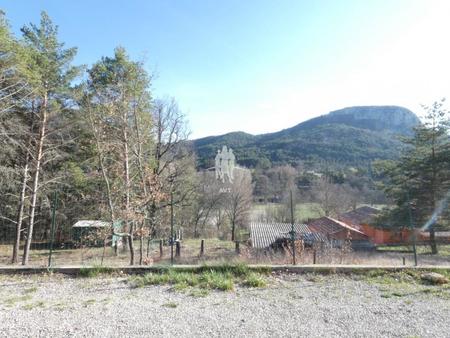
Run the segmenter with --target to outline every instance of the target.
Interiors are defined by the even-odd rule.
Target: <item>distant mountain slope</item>
[[[363,165],[371,160],[393,158],[398,155],[401,144],[397,139],[398,135],[406,135],[411,133],[413,127],[420,123],[418,117],[408,109],[396,106],[363,106],[359,107],[351,107],[337,110],[301,123],[293,127],[278,132],[258,135],[253,135],[241,132],[234,132],[219,136],[211,136],[192,141],[197,154],[199,167],[205,167],[212,166],[216,151],[225,145],[234,149],[239,164],[251,167],[255,166],[259,163],[269,161],[276,164],[294,163],[299,160],[319,160],[336,161],[356,165]]]

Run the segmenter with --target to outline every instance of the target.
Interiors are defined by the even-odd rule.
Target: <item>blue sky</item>
[[[448,40],[450,29],[450,2],[443,0],[360,0],[311,1],[265,0],[230,1],[194,0],[65,1],[11,0],[0,3],[16,33],[24,23],[38,22],[41,10],[46,10],[60,29],[60,38],[68,46],[79,47],[76,63],[91,64],[104,55],[111,55],[114,48],[119,45],[125,47],[134,59],[145,59],[148,70],[156,75],[153,85],[154,97],[174,96],[188,117],[193,138],[239,130],[254,133],[270,132],[290,127],[309,118],[346,106],[395,104],[402,105],[419,113],[421,104],[450,95],[450,50]]]

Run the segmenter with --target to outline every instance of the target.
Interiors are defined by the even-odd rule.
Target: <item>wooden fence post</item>
[[[200,253],[201,258],[204,254],[204,239],[201,240]]]
[[[182,256],[181,255],[181,243],[180,241],[176,241],[176,252],[175,256],[178,257]]]
[[[313,264],[316,264],[316,250],[313,250]]]
[[[239,243],[240,245],[239,241],[235,241],[235,252],[236,254],[240,254],[240,248]]]
[[[163,257],[163,241],[164,240],[160,239],[159,247],[160,251],[160,257]]]

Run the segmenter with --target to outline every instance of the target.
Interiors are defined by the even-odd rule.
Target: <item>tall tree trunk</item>
[[[437,244],[436,241],[434,225],[431,225],[429,229],[430,235],[430,244],[432,252],[432,254],[437,254],[438,252]]]
[[[233,219],[232,224],[232,228],[231,237],[231,241],[234,241],[235,239],[235,222]]]
[[[112,193],[110,182],[105,164],[104,162],[103,155],[105,152],[103,149],[100,138],[101,134],[96,126],[93,116],[92,110],[88,110],[89,112],[89,120],[94,136],[96,144],[98,161],[101,169],[102,175],[104,181],[106,186],[108,205],[111,223],[111,235],[114,239],[115,232],[114,225],[116,220],[115,216],[115,212]],[[117,255],[118,253],[118,244],[116,240],[114,247],[114,254]]]
[[[198,222],[197,220],[194,224],[194,238],[198,238],[199,237],[198,228]]]
[[[107,238],[104,238],[103,243],[103,247],[101,259],[101,264],[99,265],[103,266],[104,259],[106,251],[107,243]]]
[[[28,178],[29,163],[29,156],[27,151],[25,165],[23,171],[22,186],[21,190],[18,210],[16,228],[15,242],[13,248],[12,263],[18,263],[18,259],[19,253],[20,243],[22,227],[23,218],[25,201],[26,190]]]
[[[136,133],[138,146],[137,153],[138,168],[144,195],[144,198],[147,200],[148,195],[147,190],[147,184],[146,184],[144,168],[142,161],[142,140],[140,131],[139,127],[139,123],[136,109],[136,105],[133,110],[134,118],[134,125]],[[139,261],[140,266],[143,264],[144,238],[143,233],[145,226],[145,220],[147,216],[146,208],[144,208],[144,219],[141,224],[140,229],[140,243],[139,254],[140,254]]]
[[[140,253],[139,260],[139,265],[141,265],[143,264],[144,246],[144,235],[143,237],[144,223],[145,222],[144,220],[141,224],[140,229],[140,242],[139,255]]]
[[[128,243],[130,251],[130,265],[134,265],[134,247],[133,238],[134,226],[134,222],[129,222],[130,206],[130,191],[131,187],[129,169],[129,158],[128,139],[128,135],[125,127],[123,131],[124,151],[124,168],[125,190],[125,226],[129,231]]]
[[[134,242],[133,243],[134,239],[133,233],[134,231],[134,221],[130,221],[132,222],[129,222],[129,234],[128,241],[130,252],[130,265],[134,265],[135,261]]]
[[[44,141],[46,133],[47,117],[47,112],[48,98],[46,93],[44,97],[41,113],[40,129],[38,142],[36,151],[35,162],[35,169],[31,194],[30,216],[27,235],[26,243],[24,249],[24,253],[22,261],[22,265],[27,265],[29,258],[29,254],[33,233],[33,229],[34,225],[36,204],[39,185],[39,177],[41,164],[42,160]]]
[[[30,153],[32,146],[32,133],[34,129],[35,113],[35,102],[33,99],[32,103],[31,112],[30,127],[29,131],[30,133],[27,145],[25,157],[25,162],[23,170],[23,174],[22,187],[20,196],[17,216],[15,241],[13,251],[12,263],[18,263],[19,253],[20,247],[20,243],[24,213],[26,193],[29,173]]]
[[[431,194],[431,198],[432,208],[434,209],[437,207],[436,203],[437,197],[436,199],[437,189],[437,176],[436,155],[435,150],[436,146],[435,133],[435,122],[433,118],[433,122],[432,145],[432,171]],[[432,224],[429,229],[430,233],[430,243],[432,254],[437,254],[438,250],[436,242],[435,235],[434,225]]]
[[[156,234],[157,212],[157,206],[155,201],[153,200],[148,208],[147,212],[148,220],[149,232],[149,236],[153,238]]]

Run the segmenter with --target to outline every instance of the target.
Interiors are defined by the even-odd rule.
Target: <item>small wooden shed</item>
[[[111,223],[109,222],[97,220],[80,220],[75,223],[72,227],[72,237],[75,242],[80,243],[84,239],[90,235],[94,235],[99,229],[103,229],[111,226]],[[97,242],[93,244],[98,244]]]
[[[98,220],[80,220],[75,223],[72,227],[72,237],[75,243],[81,243],[81,240],[87,237],[91,234],[95,235],[95,233],[102,229],[109,228],[111,231],[111,222],[104,221]],[[110,238],[112,247],[120,247],[122,244],[122,240],[121,236],[117,235],[113,235]],[[115,230],[120,232],[124,223],[120,219],[114,222],[113,226]],[[97,239],[93,241],[91,240],[89,244],[92,245],[102,245],[104,244],[102,239]]]

